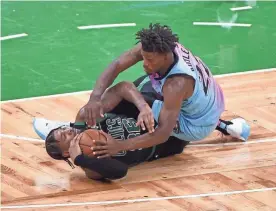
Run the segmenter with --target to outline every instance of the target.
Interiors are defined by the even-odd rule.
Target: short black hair
[[[158,23],[154,24],[150,23],[148,30],[144,28],[142,29],[136,33],[136,39],[138,40],[138,44],[140,41],[142,45],[142,49],[147,52],[168,53],[173,51],[179,39],[177,35],[178,34],[173,34],[171,29],[168,25],[163,25],[163,26]]]
[[[58,143],[54,136],[54,132],[62,127],[62,126],[55,129],[51,130],[46,138],[45,143],[46,152],[47,152],[49,156],[56,160],[63,160],[67,162],[72,168],[74,168],[73,164],[68,160],[68,157],[64,157],[62,154],[62,152]]]

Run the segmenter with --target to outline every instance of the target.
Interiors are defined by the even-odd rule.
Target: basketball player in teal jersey
[[[151,85],[157,94],[156,99],[153,103],[152,108],[155,120],[158,122],[158,126],[153,133],[147,133],[137,137],[131,138],[123,142],[119,142],[114,139],[110,139],[107,143],[98,140],[98,144],[106,145],[95,147],[95,153],[101,158],[108,157],[123,150],[130,150],[149,147],[165,142],[170,135],[174,136],[184,141],[195,141],[202,140],[217,128],[225,128],[234,121],[239,127],[236,132],[240,131],[235,135],[244,141],[248,138],[250,131],[248,124],[241,118],[233,120],[232,122],[221,121],[220,117],[225,108],[223,92],[213,77],[211,72],[201,59],[197,57],[189,50],[179,43],[177,35],[173,34],[170,27],[157,24],[150,24],[149,28],[138,31],[136,37],[138,44],[130,50],[124,53],[117,59],[110,64],[97,81],[93,91],[88,102],[84,107],[86,121],[91,125],[95,125],[96,118],[104,115],[101,111],[102,103],[102,95],[120,73],[138,62],[143,61],[143,66],[147,75],[138,87],[139,89],[144,84],[150,81]],[[177,130],[173,130],[176,124],[180,125]]]
[[[229,121],[220,120],[220,116],[224,110],[224,99],[222,90],[216,82],[207,66],[197,57],[190,51],[180,44],[176,35],[174,35],[168,26],[162,26],[158,24],[151,24],[148,29],[143,29],[136,34],[139,42],[134,48],[124,53],[107,68],[99,78],[87,104],[84,106],[85,118],[89,125],[95,125],[96,118],[103,115],[103,102],[109,102],[108,95],[103,95],[109,85],[110,86],[119,73],[140,61],[144,62],[144,69],[147,75],[135,81],[135,84],[144,97],[150,96],[154,98],[151,102],[151,106],[155,121],[158,123],[158,127],[154,129],[148,127],[154,121],[145,120],[145,125],[149,128],[149,132],[136,137],[130,138],[122,142],[110,138],[107,143],[102,143],[99,139],[96,144],[103,145],[94,148],[96,155],[102,158],[116,154],[120,151],[125,151],[154,146],[166,142],[171,135],[184,141],[197,141],[203,139],[216,129],[225,134],[229,134],[235,137],[246,141],[250,133],[250,129],[245,120],[239,118]],[[126,112],[129,109],[127,103],[120,103],[122,111]],[[127,100],[133,103],[131,99]]]
[[[68,158],[71,158],[74,164],[82,168],[88,178],[96,180],[101,179],[118,179],[124,177],[127,173],[129,168],[143,162],[150,161],[181,153],[189,141],[182,140],[174,136],[170,136],[166,141],[155,146],[133,150],[121,151],[113,155],[109,158],[99,159],[82,154],[78,141],[83,131],[90,128],[85,122],[84,109],[80,109],[75,119],[75,123],[67,122],[60,122],[37,118],[34,121],[34,129],[41,138],[45,140],[45,147],[48,155],[57,160],[65,160],[73,167]],[[153,130],[157,127],[156,120],[153,124],[147,124],[153,120],[151,108],[156,97],[154,92],[148,82],[141,86],[142,95],[135,87],[142,82],[143,78],[136,81],[135,84],[128,82],[121,82],[112,87],[105,92],[102,101],[102,109],[105,114],[103,118],[98,118],[94,129],[102,131],[109,134],[111,138],[123,142],[131,138],[141,136],[149,132],[153,133]],[[223,132],[227,132],[226,129],[219,129]],[[174,129],[175,133],[178,129],[177,126]],[[143,121],[145,125],[139,126]],[[231,128],[235,123],[226,128]]]
[[[34,129],[41,138],[45,140],[45,147],[49,156],[57,160],[65,160],[73,167],[69,159],[70,157],[74,164],[82,168],[88,178],[96,180],[101,179],[118,179],[123,177],[127,174],[128,168],[143,162],[150,161],[181,153],[185,147],[189,142],[184,141],[172,136],[165,142],[151,147],[134,150],[122,151],[105,159],[99,159],[82,154],[78,141],[81,136],[82,132],[91,128],[85,123],[84,116],[84,110],[80,109],[75,119],[75,123],[67,122],[61,122],[53,121],[37,118],[34,121]],[[143,97],[134,84],[127,82],[122,82],[107,90],[104,95],[106,100],[102,101],[104,117],[97,120],[95,130],[101,130],[109,135],[113,138],[122,142],[132,137],[136,137],[147,133],[146,127],[152,130],[156,127],[156,122],[152,125],[147,124],[141,128],[138,122],[151,122],[153,118],[152,112],[150,106],[154,100],[148,95]],[[134,102],[132,103],[128,102],[127,100]]]

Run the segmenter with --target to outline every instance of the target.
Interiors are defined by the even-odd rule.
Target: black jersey
[[[103,118],[98,119],[96,125],[96,129],[101,130],[110,135],[117,140],[123,141],[134,137],[139,136],[147,132],[148,131],[143,131],[140,127],[135,124],[137,123],[136,119],[128,117],[125,115],[120,114],[106,113]],[[139,149],[127,151],[122,151],[111,157],[126,164],[130,166],[136,165],[140,163],[148,160],[153,154],[155,150],[155,147],[148,147],[150,148]],[[84,130],[89,129],[86,125],[75,123],[73,127]]]
[[[149,161],[172,155],[181,153],[185,147],[189,142],[184,141],[172,136],[166,141],[167,142],[152,147],[127,151],[122,151],[117,154],[111,157],[126,164],[130,166],[136,165],[140,163],[145,161]],[[137,122],[135,118],[128,117],[125,115],[119,114],[107,113],[104,118],[98,119],[96,125],[96,129],[99,129],[112,136],[114,139],[122,141],[141,135],[149,131],[143,131],[139,126],[135,126]],[[74,126],[80,128],[76,123]],[[86,130],[90,128],[85,127]]]
[[[136,119],[127,117],[128,116],[123,115],[107,113],[104,118],[98,120],[97,125],[98,129],[102,130],[106,133],[112,136],[114,139],[122,141],[138,136],[139,136],[147,132],[148,131],[143,131],[140,127],[135,124],[137,123]],[[135,165],[141,162],[143,162],[147,160],[151,157],[154,152],[155,147],[148,147],[150,148],[139,149],[127,151],[122,151],[117,154],[112,156],[113,158],[125,163],[129,165]]]

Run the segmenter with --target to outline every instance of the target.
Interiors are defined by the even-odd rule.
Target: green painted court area
[[[179,35],[181,43],[202,59],[204,60],[214,74],[218,74],[276,67],[276,2],[257,2],[251,10],[232,12],[229,8],[247,5],[245,1],[229,2],[86,2],[66,2],[38,1],[36,2],[1,2],[2,27],[1,37],[15,34],[28,33],[27,37],[1,41],[1,61],[2,79],[1,100],[5,100],[70,92],[92,89],[98,76],[111,61],[135,44],[135,33],[142,28],[148,26],[150,22],[166,24],[172,27],[173,31]],[[218,22],[219,20],[223,22],[250,23],[252,27],[235,27],[229,28],[217,26],[194,26],[193,21],[208,22]],[[136,23],[136,27],[112,28],[81,30],[77,29],[78,26],[116,23]],[[123,80],[132,80],[144,74],[141,63],[121,75],[116,82]]]

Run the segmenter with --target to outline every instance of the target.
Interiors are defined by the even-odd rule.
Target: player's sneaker
[[[234,118],[236,119],[232,119],[230,122],[234,123],[233,124],[227,125],[226,130],[231,136],[242,140],[245,141],[247,140],[250,134],[250,126],[246,121],[245,119],[241,118]]]
[[[56,128],[63,126],[70,126],[70,122],[67,122],[53,121],[42,118],[34,118],[33,121],[33,127],[38,136],[42,139],[45,140],[50,131]]]

